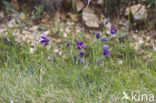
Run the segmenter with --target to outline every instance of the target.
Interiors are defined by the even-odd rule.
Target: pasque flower
[[[107,45],[104,45],[103,48],[103,55],[106,56],[110,54],[110,51],[107,49],[111,48]]]
[[[115,26],[112,25],[111,28],[110,32],[112,33],[110,34],[116,34],[117,32],[117,28],[116,30]]]
[[[104,43],[108,41],[107,38],[108,37],[104,37],[100,40],[103,42],[104,42]]]
[[[111,52],[106,49],[104,49],[103,54],[105,56],[109,55],[110,53]]]
[[[40,43],[44,43],[43,47],[47,46],[50,42],[50,38],[42,36],[41,37],[43,40],[40,41]]]
[[[96,38],[99,39],[100,38],[100,34],[99,31],[96,35]]]
[[[107,49],[107,50],[111,48],[107,45],[105,45],[101,48],[104,50]]]
[[[82,56],[83,58],[83,56],[85,52],[79,52],[81,58]]]
[[[70,42],[67,42],[66,45],[66,47],[69,47],[70,46]]]
[[[77,46],[79,50],[82,49],[83,49],[87,46],[85,45],[83,45],[83,41],[79,41],[81,42],[77,41]]]

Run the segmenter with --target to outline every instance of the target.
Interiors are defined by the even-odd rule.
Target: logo
[[[137,90],[138,91],[131,91],[130,95],[128,95],[124,90],[123,93],[123,97],[121,98],[122,102],[123,100],[127,101],[125,100],[130,101],[143,102],[143,101],[146,102],[144,101],[149,102],[155,101],[154,100],[154,95],[153,94],[149,94],[141,93],[141,92]]]
[[[123,100],[130,100],[130,98],[129,97],[125,91],[123,91],[123,95],[125,95],[120,99]]]

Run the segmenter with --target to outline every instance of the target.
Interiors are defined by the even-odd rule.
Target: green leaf
[[[40,5],[40,6],[37,10],[35,14],[35,17],[40,15],[43,11],[44,9],[44,5]]]
[[[13,8],[11,6],[8,2],[3,2],[6,8],[10,11],[18,15],[19,15],[19,12],[17,11]]]
[[[121,32],[117,34],[119,35],[118,36],[121,38],[125,36],[126,34],[126,32]]]
[[[41,25],[40,24],[39,29],[44,30],[46,30],[48,27],[45,25]]]

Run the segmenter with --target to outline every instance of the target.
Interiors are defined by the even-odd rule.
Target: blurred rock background
[[[13,34],[18,42],[22,44],[26,42],[34,45],[38,45],[40,35],[48,35],[52,36],[55,42],[62,42],[61,38],[67,38],[70,34],[73,36],[78,34],[83,31],[85,35],[89,38],[95,36],[96,32],[102,32],[106,20],[110,17],[110,23],[105,27],[109,30],[106,32],[109,36],[109,31],[111,25],[115,25],[119,30],[120,33],[123,34],[122,39],[133,39],[132,45],[138,49],[137,45],[143,45],[143,48],[150,48],[155,50],[156,46],[156,1],[154,0],[0,0],[0,35],[6,35],[7,28],[14,28],[10,30],[12,30]]]

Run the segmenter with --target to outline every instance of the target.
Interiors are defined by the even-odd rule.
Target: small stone
[[[123,61],[122,60],[118,60],[118,64],[121,65],[123,64]]]
[[[84,8],[82,15],[82,19],[86,26],[90,28],[99,28],[100,27],[99,22],[98,16],[94,14],[92,10],[90,8],[86,8],[85,10]]]
[[[127,7],[124,14],[125,16],[129,16],[130,12],[130,8],[128,7]]]
[[[6,31],[8,29],[6,28],[0,28],[0,33],[2,33]]]
[[[82,31],[80,29],[76,29],[76,32],[79,33]]]
[[[8,22],[8,27],[11,28],[15,27],[16,23],[15,19],[13,19]]]
[[[72,21],[77,22],[79,18],[78,17],[76,14],[68,13],[67,15],[69,16]]]
[[[139,45],[143,45],[144,43],[144,41],[143,40],[139,40],[138,44],[139,42]]]
[[[34,27],[30,28],[30,31],[37,31],[38,27],[39,26],[32,26]]]
[[[11,98],[10,103],[14,103],[14,102]]]
[[[60,57],[62,54],[61,50],[59,53]]]
[[[2,18],[3,20],[4,16],[4,12],[1,11],[0,14],[0,18]]]
[[[152,48],[154,49],[153,50],[156,52],[156,46]]]
[[[19,19],[25,20],[25,16],[23,12],[21,13],[20,13],[19,17],[21,18]]]
[[[30,53],[34,53],[34,48],[30,48]]]
[[[51,31],[46,31],[42,34],[45,36],[47,36],[50,32]]]
[[[55,48],[54,51],[54,53],[58,54],[59,53],[59,49]]]
[[[72,32],[71,31],[69,28],[65,28],[65,32],[68,33]]]
[[[81,1],[80,0],[76,0],[76,11],[79,12],[85,7],[84,3]]]
[[[104,0],[97,0],[97,4],[101,6],[104,4]]]
[[[64,32],[63,37],[66,38],[68,37],[66,32],[65,34]]]
[[[127,7],[125,12],[125,16],[128,16],[131,10],[131,12],[133,17],[136,24],[139,24],[144,22],[147,17],[147,10],[145,6],[146,5],[138,4],[136,5],[134,5],[129,8],[130,7]]]
[[[60,19],[61,15],[59,11],[56,11],[55,15],[54,16],[54,20],[58,21],[59,23],[60,21]]]
[[[130,46],[133,48],[137,51],[139,50],[139,44],[136,42],[132,43],[130,43]]]

